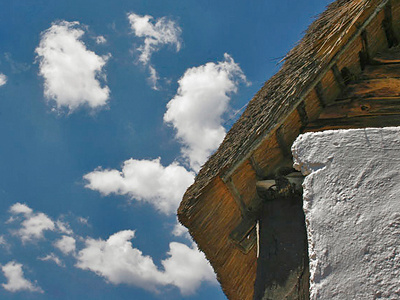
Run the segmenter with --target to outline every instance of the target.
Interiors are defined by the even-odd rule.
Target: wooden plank
[[[278,141],[279,146],[284,157],[291,157],[290,147],[287,143],[284,136],[284,128],[282,124],[275,132],[277,141]]]
[[[351,98],[365,98],[388,97],[400,97],[400,78],[381,78],[379,79],[373,79],[356,82],[348,85],[342,96],[339,100]]]
[[[331,69],[333,69],[332,70],[334,77],[340,88],[340,89],[344,89],[346,85],[343,77],[341,72],[339,70],[336,64],[334,64]]]
[[[400,114],[400,97],[398,98],[380,98],[358,99],[347,101],[344,103],[340,103],[327,107],[320,115],[319,119],[331,119],[338,118],[363,116],[386,115]]]
[[[400,62],[400,46],[396,46],[398,47],[393,47],[384,51],[380,52],[377,53],[374,57],[372,61],[373,64],[399,64]]]
[[[342,72],[343,68],[347,68],[352,76],[350,77],[354,78],[358,78],[357,77],[361,72],[361,68],[359,60],[359,52],[362,51],[362,46],[361,39],[355,39],[349,46],[348,50],[345,55],[343,55],[338,59],[337,64],[338,69]]]
[[[389,1],[385,7],[384,12],[384,19],[382,24],[384,29],[389,48],[390,47],[396,46],[398,44],[398,40],[395,34],[393,26],[392,9],[391,1]]]
[[[228,189],[231,193],[241,212],[242,217],[245,217],[246,215],[246,206],[244,201],[240,193],[236,187],[233,181],[232,177],[229,177],[227,181],[226,180],[226,185]]]
[[[377,127],[400,126],[400,114],[395,114],[393,115],[365,116],[356,117],[350,118],[346,117],[342,118],[326,119],[319,119],[314,122],[309,124],[305,130],[305,132],[311,132],[327,130],[342,129],[360,128],[371,127]]]
[[[361,70],[364,70],[365,66],[369,64],[370,64],[370,53],[368,42],[367,34],[366,30],[365,30],[361,32],[360,36],[362,45],[362,49],[359,53],[359,58],[360,62]]]
[[[254,169],[250,160],[246,160],[242,165],[238,167],[236,171],[231,175],[232,183],[239,194],[245,206],[248,206],[252,200],[256,195],[256,183],[258,179],[255,169]]]
[[[309,121],[306,109],[306,106],[304,101],[301,101],[297,107],[297,111],[299,115],[300,121],[301,119],[302,126],[306,126],[307,125]]]
[[[373,58],[379,52],[383,50],[388,48],[387,38],[384,30],[382,24],[385,18],[385,13],[383,8],[378,14],[365,29],[366,31],[368,46],[368,50],[369,58]]]
[[[327,101],[324,94],[324,90],[322,86],[321,82],[318,82],[315,87],[314,89],[321,106],[324,107],[327,105]]]
[[[305,109],[307,113],[308,120],[309,122],[314,120],[317,119],[322,109],[322,107],[317,95],[316,91],[314,89],[310,91],[310,93],[304,98],[305,108]]]
[[[400,1],[396,0],[397,1],[390,1],[391,3],[391,8],[392,20],[393,28],[395,35],[398,40],[400,40]]]
[[[377,79],[382,78],[400,78],[400,64],[388,64],[384,65],[371,65],[366,67],[363,73],[359,76],[359,80]]]

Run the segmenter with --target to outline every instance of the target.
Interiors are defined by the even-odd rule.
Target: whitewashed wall
[[[389,128],[377,128],[328,131],[317,133],[309,133],[299,136],[292,148],[296,168],[302,171],[306,176],[304,183],[304,208],[308,233],[311,276],[311,299],[400,299],[400,126]]]

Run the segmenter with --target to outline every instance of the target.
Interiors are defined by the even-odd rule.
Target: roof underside
[[[202,168],[196,178],[195,183],[185,192],[184,201],[198,197],[204,187],[223,170],[228,169],[242,159],[260,136],[274,128],[278,122],[288,114],[298,102],[299,99],[318,75],[320,70],[326,66],[339,47],[345,43],[349,37],[347,35],[354,25],[366,10],[376,5],[377,1],[371,0],[338,0],[328,6],[325,12],[320,15],[318,19],[311,24],[302,40],[285,57],[283,66],[278,73],[268,80],[250,102],[242,115],[229,131],[218,149],[209,159]]]

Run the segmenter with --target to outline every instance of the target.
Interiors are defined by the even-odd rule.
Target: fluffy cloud
[[[128,17],[133,33],[138,37],[144,38],[144,43],[137,49],[140,53],[139,60],[144,66],[148,66],[150,74],[149,80],[152,84],[153,89],[157,89],[157,82],[159,78],[156,70],[150,63],[151,57],[153,53],[159,50],[162,46],[167,45],[175,46],[177,51],[179,51],[181,46],[180,40],[181,28],[173,21],[165,17],[155,20],[150,15],[140,16],[134,13],[129,13]]]
[[[173,285],[179,288],[182,294],[189,294],[194,292],[198,288],[202,281],[215,282],[215,276],[211,267],[205,259],[203,254],[195,248],[190,248],[186,245],[174,242],[170,244],[170,250],[168,253],[168,258],[161,262],[165,270],[159,270],[150,256],[143,255],[141,251],[132,247],[130,240],[134,237],[135,232],[131,230],[126,230],[115,233],[106,240],[98,240],[90,239],[86,240],[86,247],[79,252],[77,256],[78,261],[76,265],[78,268],[90,270],[103,277],[108,281],[114,284],[124,284],[133,285],[144,288],[148,290],[156,291],[162,286]]]
[[[97,36],[96,39],[96,43],[99,44],[105,44],[107,41],[105,37],[103,36]]]
[[[231,93],[236,93],[238,85],[240,81],[246,82],[246,78],[238,64],[234,62],[233,58],[228,54],[224,54],[224,61],[216,63],[210,62],[201,66],[188,69],[178,81],[179,85],[177,93],[174,97],[167,105],[167,110],[164,116],[164,121],[172,125],[176,130],[176,135],[183,145],[182,153],[189,161],[190,165],[193,170],[198,171],[208,157],[219,145],[223,139],[226,133],[225,129],[222,125],[222,115],[227,112]]]
[[[87,105],[91,108],[97,108],[106,105],[109,98],[110,90],[106,85],[102,87],[99,81],[100,78],[105,79],[105,75],[102,69],[106,63],[108,57],[102,57],[87,49],[81,38],[84,34],[83,27],[77,22],[60,21],[52,24],[52,26],[41,34],[40,44],[36,49],[37,57],[40,63],[40,74],[44,79],[44,94],[47,99],[55,101],[57,108],[65,107],[72,111],[78,107],[83,105]]]
[[[134,13],[131,13],[127,16],[135,36],[144,38],[144,44],[138,48],[141,54],[140,53],[139,61],[146,65],[150,62],[151,55],[155,52],[159,50],[162,45],[170,45],[175,46],[177,51],[179,51],[181,46],[180,41],[181,28],[173,21],[165,17],[156,20],[152,24],[153,17],[148,15],[140,16]]]
[[[22,264],[12,261],[1,267],[5,277],[7,278],[7,283],[2,283],[3,288],[11,292],[15,292],[24,290],[34,292],[38,292],[43,293],[43,290],[39,287],[28,280],[24,278],[24,274],[22,268]]]
[[[62,238],[54,242],[54,246],[60,250],[60,251],[66,255],[71,254],[69,253],[74,253],[76,248],[76,242],[74,238],[69,236],[63,235]]]
[[[104,196],[113,193],[120,195],[128,195],[134,199],[147,202],[151,204],[160,211],[166,214],[174,213],[176,210],[187,187],[193,182],[194,176],[193,172],[188,172],[185,168],[176,163],[173,163],[166,167],[162,166],[160,162],[160,158],[152,160],[142,160],[130,159],[124,162],[123,166],[121,171],[113,169],[109,170],[98,169],[90,173],[86,174],[83,178],[88,182],[86,187],[90,189],[100,191]]]
[[[21,224],[21,228],[13,233],[17,235],[21,238],[22,242],[32,241],[44,238],[44,231],[55,231],[55,224],[48,216],[41,212],[37,213],[33,213],[32,209],[27,206],[26,204],[17,203],[10,207],[10,212],[15,215],[19,214],[23,214],[25,219]]]
[[[0,87],[6,84],[7,82],[7,76],[2,73],[0,73]]]
[[[53,253],[51,253],[43,257],[38,257],[39,260],[44,261],[51,261],[55,263],[59,266],[61,267],[65,267],[65,266],[59,257],[58,257]]]

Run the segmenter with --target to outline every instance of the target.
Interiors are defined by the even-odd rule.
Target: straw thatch
[[[218,149],[209,159],[202,168],[196,178],[195,183],[186,191],[181,207],[181,211],[189,200],[196,199],[207,184],[223,170],[227,169],[241,159],[252,146],[259,136],[273,128],[280,119],[288,114],[298,102],[299,98],[313,80],[317,77],[320,70],[329,63],[329,59],[338,47],[346,42],[347,34],[365,11],[376,5],[378,1],[370,0],[338,0],[328,6],[327,10],[321,14],[317,20],[312,23],[301,42],[290,51],[284,59],[284,63],[280,71],[264,84],[262,88],[249,103],[245,111],[238,121],[233,125]]]

